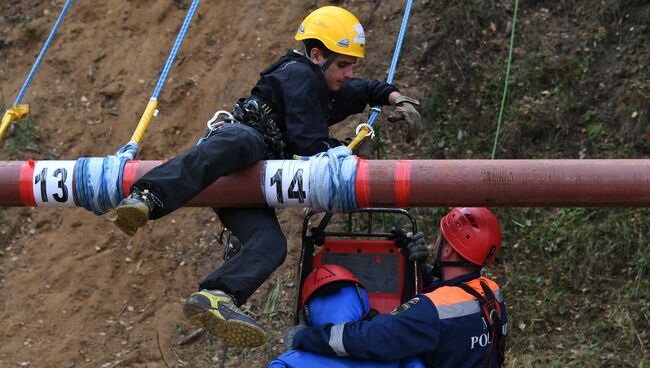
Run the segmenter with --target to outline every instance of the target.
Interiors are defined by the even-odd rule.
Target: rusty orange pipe
[[[355,194],[358,207],[417,207],[462,206],[519,207],[650,207],[650,159],[612,160],[364,160],[358,159],[355,183]],[[262,161],[244,170],[220,179],[190,201],[187,206],[235,207],[240,206],[267,206],[263,184],[267,162]],[[57,204],[51,200],[47,203],[35,199],[35,192],[46,188],[36,175],[42,172],[40,168],[51,163],[65,163],[72,172],[75,161],[0,161],[0,206],[52,206]],[[157,161],[129,161],[123,173],[123,186],[126,192],[132,183],[161,162]],[[73,183],[57,183],[55,179],[63,179],[60,174],[46,184],[62,195],[62,187],[67,187],[72,195],[67,203],[59,203],[63,208],[78,205]],[[75,176],[68,174],[69,181]]]

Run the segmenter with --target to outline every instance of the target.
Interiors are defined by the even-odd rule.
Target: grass
[[[488,272],[503,288],[508,305],[510,330],[509,335],[509,366],[516,367],[554,366],[559,367],[641,367],[650,365],[650,330],[647,325],[650,320],[650,259],[648,255],[647,235],[650,231],[650,210],[565,208],[559,209],[525,208],[521,209],[494,209],[504,228],[504,245],[496,263]],[[435,234],[437,226],[434,220],[420,223],[427,234]]]
[[[502,286],[508,305],[510,327],[508,367],[650,367],[650,213],[649,209],[594,208],[496,208],[495,212],[504,229],[504,243],[496,264],[487,272]],[[646,38],[625,32],[647,23],[650,5],[637,1],[598,1],[565,0],[551,4],[526,4],[518,22],[515,56],[498,158],[650,158],[650,128],[647,105],[647,61],[650,56],[650,46]],[[436,123],[429,135],[425,155],[438,159],[487,158],[496,126],[497,109],[502,91],[506,48],[493,53],[472,45],[485,44],[497,36],[477,32],[488,18],[498,23],[504,16],[500,10],[474,3],[470,12],[465,1],[431,6],[433,14],[444,13],[437,25],[438,29],[453,31],[442,36],[450,40],[441,44],[440,56],[428,62],[438,65],[457,50],[452,40],[474,38],[474,43],[466,44],[462,55],[455,54],[460,68],[449,68],[434,79],[431,87],[432,95],[425,114]],[[421,227],[432,240],[437,232],[437,221],[447,209],[418,209]],[[469,66],[477,54],[484,58],[477,65]],[[544,20],[542,7],[549,8],[551,15]],[[462,21],[462,27],[445,23]]]

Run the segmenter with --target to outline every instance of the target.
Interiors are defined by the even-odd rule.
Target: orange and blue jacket
[[[332,324],[319,327],[310,327],[298,332],[294,339],[294,346],[298,349],[333,356],[347,356],[369,360],[386,361],[416,356],[420,356],[428,367],[485,367],[487,356],[493,340],[482,314],[479,302],[470,294],[454,285],[458,283],[465,283],[482,295],[481,281],[487,284],[494,294],[501,307],[502,335],[504,344],[507,334],[507,320],[505,303],[497,284],[477,273],[473,273],[449,280],[436,282],[429,288],[430,292],[418,295],[389,314],[380,314],[370,321],[349,322],[344,324]],[[497,354],[493,354],[489,367],[501,367]]]

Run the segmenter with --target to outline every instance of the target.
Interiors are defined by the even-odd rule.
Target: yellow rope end
[[[131,141],[139,144],[155,112],[158,105],[158,100],[151,98],[141,118],[137,127],[132,136]]]
[[[348,146],[351,150],[354,150],[359,143],[366,137],[372,134],[372,131],[365,123],[358,128],[358,132],[356,137],[352,140]]]
[[[5,113],[2,119],[2,123],[0,125],[0,140],[3,138],[4,134],[12,122],[19,120],[27,116],[29,112],[29,104],[18,104],[20,105],[15,105],[8,109]]]

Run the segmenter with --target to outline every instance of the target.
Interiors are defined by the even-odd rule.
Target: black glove
[[[409,232],[407,235],[409,242],[407,245],[408,253],[408,259],[411,261],[422,262],[426,261],[429,256],[429,251],[427,247],[426,241],[422,232],[418,232],[414,234]]]
[[[420,104],[417,100],[403,95],[396,98],[395,103],[396,107],[393,113],[386,118],[392,122],[404,120],[407,122],[407,134],[406,141],[411,142],[418,134],[421,129],[421,117],[414,105],[420,106]]]
[[[377,152],[379,148],[379,144],[375,140],[368,136],[360,142],[357,145],[353,150],[353,154],[365,159],[375,158]]]

